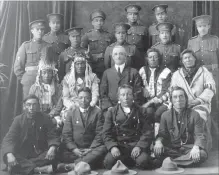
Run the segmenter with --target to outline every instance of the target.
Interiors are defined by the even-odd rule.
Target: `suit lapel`
[[[89,125],[93,120],[92,116],[94,115],[92,115],[93,107],[90,106],[86,115],[85,127],[85,131],[87,129]]]
[[[74,117],[73,115],[75,124],[77,124],[77,125],[82,127],[85,128],[85,127],[82,120],[81,116],[82,114],[80,112],[79,108],[76,108],[74,112]]]

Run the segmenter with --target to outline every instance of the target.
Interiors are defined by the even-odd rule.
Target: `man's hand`
[[[9,171],[11,171],[12,167],[16,166],[18,163],[15,157],[12,153],[8,153],[7,156],[8,170]]]
[[[197,99],[189,101],[188,107],[191,108],[195,106],[200,105],[202,103],[198,100]]]
[[[162,100],[156,97],[155,96],[152,100],[154,104],[157,104],[162,103]]]
[[[194,145],[190,153],[190,159],[191,157],[195,164],[196,163],[200,161],[200,150],[198,146]]]
[[[48,151],[46,155],[45,159],[52,160],[55,158],[56,151],[56,147],[55,146],[51,146]]]
[[[141,148],[139,147],[134,147],[131,153],[131,157],[135,160],[140,154],[141,152]]]
[[[60,128],[63,124],[63,122],[60,116],[56,116],[54,117],[55,119],[57,124],[57,128]]]
[[[83,154],[83,156],[90,152],[92,150],[90,149],[84,149],[82,150],[81,150]]]
[[[161,155],[163,152],[164,154],[164,147],[161,141],[159,140],[155,142],[154,149],[154,153],[156,157],[162,156]]]
[[[111,150],[111,153],[114,158],[116,158],[120,156],[121,155],[120,151],[117,147],[113,147]]]
[[[83,152],[79,149],[77,148],[76,147],[73,151],[74,154],[79,157],[83,156]]]

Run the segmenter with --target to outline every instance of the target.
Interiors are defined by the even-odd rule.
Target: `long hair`
[[[178,86],[175,86],[171,88],[170,91],[170,100],[173,106],[172,97],[174,91],[180,91],[178,90],[183,91],[184,95],[186,99],[186,103],[185,106],[187,109],[188,105],[188,95],[187,95],[185,90],[182,88]]]

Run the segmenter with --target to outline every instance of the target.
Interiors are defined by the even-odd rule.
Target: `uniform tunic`
[[[19,80],[21,80],[21,84],[23,85],[23,98],[24,98],[29,94],[29,90],[32,85],[35,82],[38,69],[38,66],[37,68],[40,58],[42,49],[45,47],[49,46],[49,44],[48,43],[44,41],[39,41],[31,40],[23,43],[18,50],[16,57],[16,59],[14,65],[14,72],[18,79]]]
[[[159,33],[160,32],[156,29],[156,25],[159,23],[156,22],[154,23],[151,25],[150,24],[148,31],[149,29],[149,46],[152,46],[158,42],[160,42]],[[176,27],[175,24],[171,32],[172,37],[172,41],[175,42],[176,38]]]
[[[75,53],[77,52],[85,54],[86,51],[88,51],[84,48],[80,47],[76,48],[70,47],[66,49],[59,55],[59,64],[58,69],[59,79],[60,81],[63,80],[64,77],[70,70],[73,59],[74,52]]]
[[[28,174],[33,171],[34,167],[47,165],[52,163],[52,161],[44,159],[47,152],[50,146],[54,146],[58,147],[60,144],[60,138],[55,131],[55,127],[52,123],[48,116],[39,112],[36,116],[32,123],[30,122],[25,113],[15,117],[13,122],[8,132],[4,138],[2,144],[2,153],[4,162],[7,164],[7,160],[6,157],[7,153],[13,153],[19,164],[21,165],[19,169],[16,169],[19,173],[24,174]]]
[[[110,33],[104,30],[100,30],[100,31],[93,29],[92,29],[85,33],[81,40],[81,46],[84,48],[88,48],[88,44],[89,46],[90,52],[92,56],[92,59],[90,64],[92,68],[93,72],[97,74],[98,78],[101,78],[103,73],[105,69],[104,64],[104,54],[107,47],[108,46],[112,43],[112,37]]]
[[[55,34],[50,32],[48,33],[43,36],[43,40],[51,44],[52,44],[53,49],[56,54],[56,56],[57,56],[55,60],[57,60],[58,62],[58,57],[61,53],[62,52],[68,47],[70,43],[68,35],[63,34],[65,33],[59,32]]]
[[[136,69],[128,67],[125,67],[120,77],[115,67],[114,65],[113,67],[108,69],[104,72],[100,86],[101,109],[103,110],[113,106],[117,104],[118,100],[117,95],[118,87],[119,87],[124,84],[128,84],[132,86],[134,90],[134,93],[135,101],[139,104],[142,102],[140,101],[142,94],[141,92],[142,82],[141,78]]]
[[[148,159],[147,153],[149,152],[149,148],[153,138],[153,134],[152,128],[148,123],[146,114],[146,110],[140,107],[135,104],[133,104],[131,111],[127,116],[119,104],[108,110],[103,127],[103,140],[109,152],[106,156],[104,163],[108,170],[116,161],[116,159],[112,157],[110,151],[113,147],[117,147],[120,151],[122,155],[121,155],[119,159],[125,162],[129,161],[131,152],[134,147],[141,147],[141,154],[133,161],[136,161],[137,165],[143,168],[147,167],[147,163],[146,159]]]
[[[131,25],[131,26],[127,33],[127,38],[126,40],[129,44],[134,45],[135,45],[141,54],[141,58],[138,62],[137,66],[138,66],[138,70],[144,65],[144,57],[146,52],[148,48],[148,32],[146,27],[140,24],[136,24],[138,25]],[[136,68],[137,68],[137,67],[133,67]]]
[[[122,46],[124,47],[127,53],[127,58],[126,62],[127,66],[133,67],[134,68],[139,69],[142,64],[141,60],[142,58],[140,52],[138,50],[135,45],[128,44],[126,41]],[[112,52],[114,47],[118,45],[120,45],[116,43],[114,43],[107,47],[104,56],[104,60],[105,68],[107,69],[113,67],[115,63],[112,57]]]
[[[159,42],[152,46],[152,48],[158,49],[162,57],[162,66],[169,68],[172,72],[173,72],[178,69],[179,65],[181,49],[181,46],[177,44],[173,43],[165,44],[161,44],[163,43]]]

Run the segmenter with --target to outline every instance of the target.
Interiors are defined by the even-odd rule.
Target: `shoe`
[[[41,173],[52,174],[53,172],[53,170],[52,165],[49,165],[41,167],[36,167],[34,170],[35,174],[36,173],[43,174]]]
[[[75,163],[66,164],[64,163],[59,163],[57,166],[57,172],[68,172],[72,170],[74,170],[75,164]]]

